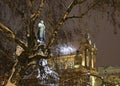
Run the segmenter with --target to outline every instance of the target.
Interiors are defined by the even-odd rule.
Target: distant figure
[[[38,22],[39,31],[38,29],[38,42],[44,42],[45,40],[45,28],[44,21],[42,19],[39,24]]]

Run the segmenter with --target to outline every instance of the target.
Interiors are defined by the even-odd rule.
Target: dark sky
[[[109,26],[109,30],[101,30],[98,35],[97,35],[95,39],[98,50],[97,61],[97,65],[105,66],[103,65],[107,66],[111,66],[109,65],[115,66],[116,65],[120,65],[120,31],[117,32],[119,33],[115,35],[114,33],[113,35],[113,28]]]

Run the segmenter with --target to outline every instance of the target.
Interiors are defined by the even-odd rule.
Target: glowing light
[[[62,46],[61,48],[60,46],[60,51],[61,53],[67,55],[65,54],[70,54],[76,51],[76,49],[74,47],[70,46]]]
[[[76,65],[73,67],[78,68],[80,67],[80,65]]]
[[[92,82],[92,86],[95,86],[95,77],[93,76],[91,76]]]
[[[82,66],[85,66],[85,58],[82,58]]]

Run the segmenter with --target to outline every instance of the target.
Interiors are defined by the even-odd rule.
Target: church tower
[[[82,41],[81,41],[79,50],[77,52],[75,59],[75,65],[79,65],[83,66],[88,69],[96,69],[96,52],[97,50],[95,44],[91,42],[91,40],[89,34],[88,33],[84,35],[86,36],[83,38],[82,37]]]

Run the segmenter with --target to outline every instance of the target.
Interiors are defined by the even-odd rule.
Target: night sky
[[[95,39],[97,48],[98,48],[98,52],[97,55],[98,53],[97,58],[97,65],[104,66],[116,66],[120,65],[120,31],[117,32],[119,33],[115,35],[113,32],[113,28],[109,26],[108,25],[109,30],[101,30],[97,35]]]

